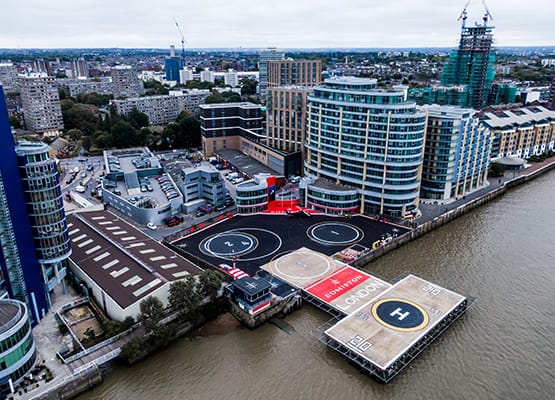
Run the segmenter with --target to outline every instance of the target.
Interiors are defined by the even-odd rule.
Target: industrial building
[[[71,214],[68,218],[68,223],[72,245],[75,250],[70,259],[70,268],[74,278],[77,282],[86,286],[89,294],[110,318],[120,320],[130,317],[136,318],[140,311],[140,302],[149,296],[157,296],[167,307],[170,283],[201,272],[199,268],[115,215],[107,211],[94,211]]]

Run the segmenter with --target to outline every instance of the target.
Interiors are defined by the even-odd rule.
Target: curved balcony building
[[[34,365],[36,360],[36,350],[32,334],[30,320],[27,309],[24,303],[16,300],[5,300],[0,300],[0,395],[8,393],[10,388],[9,381],[14,387],[26,375],[30,372]]]
[[[315,87],[313,94],[308,96],[308,125],[306,139],[306,150],[305,173],[339,184],[356,188],[360,197],[360,211],[365,213],[403,216],[407,206],[418,205],[425,134],[425,113],[417,111],[415,103],[407,103],[405,90],[386,91],[378,88],[376,79],[341,77],[326,80],[323,85]]]
[[[43,281],[48,291],[52,290],[61,280],[65,275],[65,270],[62,266],[61,262],[70,256],[71,250],[63,203],[59,174],[55,161],[49,158],[47,145],[40,142],[19,142],[15,147],[21,180],[38,261],[42,268]]]

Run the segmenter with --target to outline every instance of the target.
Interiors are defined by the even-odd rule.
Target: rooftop
[[[122,219],[107,211],[79,212],[66,217],[73,251],[71,260],[123,308],[125,308],[147,296],[156,289],[168,282],[179,280],[190,274],[197,274],[201,271],[198,267],[149,237]]]

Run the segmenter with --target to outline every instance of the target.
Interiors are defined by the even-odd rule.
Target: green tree
[[[62,114],[65,128],[69,130],[72,129],[79,129],[86,135],[92,135],[99,126],[99,117],[89,108],[79,104],[75,104],[71,99],[65,99],[61,101]]]
[[[245,96],[256,95],[256,91],[257,83],[255,80],[248,78],[243,78],[241,81],[241,95]]]
[[[195,278],[191,276],[187,276],[185,279],[173,282],[170,286],[169,302],[170,306],[174,311],[178,311],[181,315],[192,314],[197,310],[200,304],[201,297],[196,289],[197,284]]]
[[[140,312],[137,318],[142,324],[147,332],[156,334],[159,330],[158,329],[160,326],[160,322],[165,316],[165,311],[164,307],[162,303],[157,297],[153,296],[149,296],[140,303]]]
[[[218,296],[222,287],[223,280],[220,274],[216,271],[207,269],[203,271],[199,276],[199,292],[202,297],[209,297],[211,301],[214,301]]]
[[[89,104],[97,106],[97,107],[109,104],[109,100],[113,98],[113,95],[102,95],[95,92],[80,94],[76,96],[76,101],[79,103]]]
[[[137,361],[145,355],[145,339],[139,336],[135,336],[122,346],[121,350],[120,357],[125,360],[130,364],[131,364]]]
[[[212,94],[205,98],[205,104],[225,103],[226,101],[225,97],[220,93],[216,91],[213,91]]]
[[[112,145],[117,148],[125,148],[132,147],[136,145],[137,134],[137,130],[128,122],[124,120],[120,120],[112,125],[111,136]]]
[[[132,109],[126,117],[127,117],[127,119],[135,129],[139,129],[148,126],[149,124],[148,116],[144,113],[140,112],[136,107],[133,107]]]
[[[83,134],[81,130],[73,128],[73,129],[68,130],[66,134],[69,136],[72,141],[76,141],[80,140]]]
[[[18,117],[14,115],[10,115],[9,118],[9,122],[12,127],[16,129],[20,129],[21,127],[21,123]]]

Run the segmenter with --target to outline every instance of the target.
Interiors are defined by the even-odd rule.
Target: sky
[[[457,20],[465,6],[466,0],[215,0],[2,0],[0,15],[0,48],[166,48],[173,43],[178,50],[181,46],[181,36],[176,26],[177,21],[185,38],[187,48],[258,48],[269,47],[292,48],[360,48],[411,47],[457,47],[461,21]],[[555,13],[552,0],[485,0],[493,18],[495,46],[555,46]],[[467,25],[481,20],[484,10],[481,0],[470,0]]]

